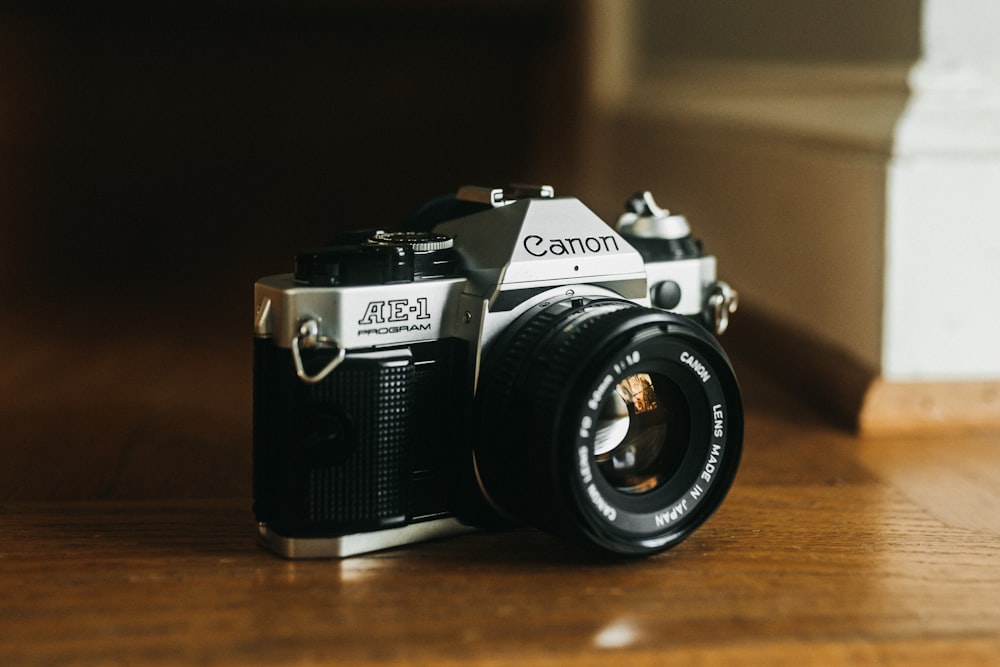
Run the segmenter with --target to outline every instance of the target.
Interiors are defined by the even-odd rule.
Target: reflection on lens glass
[[[604,400],[599,413],[594,443],[594,455],[599,469],[607,481],[619,491],[634,494],[642,493],[655,489],[675,472],[689,444],[690,418],[686,400],[676,384],[659,374],[639,373],[624,378]]]

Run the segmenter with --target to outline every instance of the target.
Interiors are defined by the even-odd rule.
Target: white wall
[[[995,31],[1000,24],[1000,4],[967,0],[925,0],[923,19],[923,57],[911,68],[911,96],[896,125],[888,179],[886,282],[882,368],[885,378],[897,380],[1000,378],[1000,200],[1000,42]]]

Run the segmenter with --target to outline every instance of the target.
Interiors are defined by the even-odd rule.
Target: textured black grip
[[[445,420],[446,410],[461,403],[458,397],[466,391],[456,378],[464,347],[452,341],[429,342],[371,356],[350,354],[334,373],[317,384],[305,384],[294,375],[290,352],[260,338],[256,343],[255,376],[254,485],[256,516],[284,534],[303,536],[341,534],[385,528],[448,509],[442,491],[442,459],[449,455],[457,424]]]
[[[348,525],[406,519],[409,510],[411,442],[414,434],[416,374],[413,365],[391,366],[376,364],[357,364],[338,370],[328,381],[306,387],[303,393],[303,418],[298,425],[303,468],[307,477],[307,506],[302,509],[309,522],[335,522]]]

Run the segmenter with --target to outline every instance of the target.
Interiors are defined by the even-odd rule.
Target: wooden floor
[[[744,462],[736,485],[718,513],[688,541],[661,556],[624,564],[597,563],[572,548],[534,531],[471,535],[343,561],[287,562],[256,547],[249,498],[192,498],[189,492],[140,494],[123,482],[104,500],[35,498],[26,488],[0,505],[0,665],[126,664],[130,665],[499,664],[767,664],[998,664],[1000,653],[1000,434],[949,438],[863,441],[840,430],[760,377],[742,373],[749,415]],[[22,466],[33,458],[7,441],[2,450],[8,460]],[[150,463],[165,475],[173,471],[163,455]],[[164,436],[141,430],[152,443],[165,448]]]

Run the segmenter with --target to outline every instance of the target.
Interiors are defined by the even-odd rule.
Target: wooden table
[[[198,665],[417,664],[800,664],[804,663],[997,664],[1000,650],[1000,434],[918,440],[860,440],[831,426],[789,397],[757,385],[750,401],[745,458],[736,486],[718,513],[686,543],[657,557],[623,564],[601,563],[534,531],[472,535],[341,561],[285,562],[256,546],[249,498],[20,502],[0,503],[0,665],[69,664]]]

